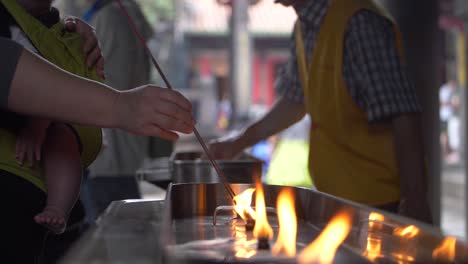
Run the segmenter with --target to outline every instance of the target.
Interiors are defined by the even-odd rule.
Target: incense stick
[[[145,40],[137,28],[134,22],[130,16],[120,0],[116,0],[121,10],[124,14],[138,39],[145,49],[146,53],[151,59],[159,74],[162,78],[167,88],[173,90],[172,86],[166,77],[152,53],[148,47]],[[229,194],[235,203],[234,199],[235,193],[234,193],[221,169],[220,169],[218,164],[211,154],[209,149],[201,136],[194,126],[194,133],[197,139],[215,170],[219,178]]]

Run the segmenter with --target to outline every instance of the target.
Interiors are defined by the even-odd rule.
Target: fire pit
[[[175,184],[170,186],[166,201],[141,200],[114,201],[92,229],[81,239],[61,262],[65,264],[86,263],[137,263],[141,264],[192,263],[395,263],[468,263],[467,245],[450,237],[444,237],[439,230],[416,221],[379,211],[325,194],[307,189],[263,185],[264,199],[264,220],[262,230],[255,235],[255,229],[247,226],[247,220],[254,221],[254,228],[259,222],[258,206],[263,207],[257,199],[258,186],[244,184],[231,184],[237,198],[235,207],[222,184]],[[250,216],[245,219],[241,217],[246,210]],[[250,187],[255,189],[246,192]],[[270,236],[268,225],[272,232]]]
[[[221,184],[178,184],[170,186],[166,200],[165,216],[162,227],[161,243],[163,247],[165,263],[353,263],[463,263],[467,261],[467,246],[451,238],[445,238],[436,230],[424,224],[391,214],[378,211],[312,190],[300,188],[287,188],[280,186],[255,186],[243,184],[233,184],[232,188],[236,194],[250,195],[254,192],[264,192],[263,200],[256,197],[255,211],[251,208],[249,199],[244,197],[242,202],[232,203]],[[249,231],[247,222],[255,218],[255,230]],[[263,207],[263,213],[259,215],[259,207]]]

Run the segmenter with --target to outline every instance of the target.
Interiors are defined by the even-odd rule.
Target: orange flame
[[[299,263],[303,264],[308,263],[316,263],[327,264],[332,263],[337,249],[347,237],[351,229],[352,223],[352,217],[350,213],[346,212],[341,212],[332,219],[319,236],[319,237],[304,249],[301,253],[298,258]]]
[[[383,221],[384,219],[384,215],[381,214],[376,212],[371,212],[369,215],[369,220],[376,221]]]
[[[395,260],[398,264],[402,264],[411,263],[415,261],[415,258],[413,256],[397,253],[392,254],[392,255],[395,259]]]
[[[254,256],[257,252],[255,249],[249,249],[241,247],[237,247],[239,248],[236,248],[236,253],[235,255],[237,258],[248,259]]]
[[[374,212],[371,212],[369,215],[369,229],[375,228],[373,227],[379,228],[383,225],[382,224],[378,222],[383,222],[385,218],[384,217],[382,214]]]
[[[254,239],[248,240],[244,230],[243,229],[242,235],[236,235],[236,239],[234,249],[236,253],[235,254],[236,258],[248,259],[252,257],[257,254],[257,251],[255,246],[253,246],[257,243],[256,239]]]
[[[433,252],[432,257],[437,260],[440,261],[447,262],[451,262],[455,261],[456,251],[456,239],[452,237],[447,237]]]
[[[367,238],[367,243],[365,255],[366,256],[371,260],[374,261],[378,258],[381,257],[382,244],[382,240],[379,238],[374,237],[370,235]]]
[[[262,184],[259,177],[255,177],[256,187],[256,221],[253,233],[254,233],[254,237],[259,238],[266,238],[271,239],[273,236],[273,230],[268,222],[266,210],[264,193]]]
[[[235,220],[231,222],[232,228],[234,232],[235,241],[234,246],[235,253],[235,257],[241,259],[248,259],[256,255],[257,253],[256,247],[257,241],[256,239],[249,238],[247,234],[245,225],[241,224],[239,226],[240,221]]]
[[[251,218],[255,220],[256,216],[255,212],[252,208],[251,206],[252,196],[255,191],[255,188],[249,188],[238,195],[234,197],[235,204],[236,204],[234,207],[237,213],[242,219],[246,220]]]
[[[381,253],[382,247],[382,241],[379,237],[375,237],[371,231],[369,234],[367,238],[367,242],[365,254],[370,260],[374,261],[382,255]],[[371,212],[369,215],[369,229],[370,231],[374,228],[380,228],[382,223],[378,223],[384,221],[384,216],[381,214],[375,212]]]
[[[295,211],[294,202],[294,195],[291,188],[286,188],[281,191],[278,197],[277,205],[279,225],[280,227],[279,231],[278,238],[272,250],[273,255],[284,254],[288,256],[296,256],[296,246],[297,224],[297,219]]]
[[[412,238],[418,235],[419,231],[419,230],[416,226],[412,225],[411,225],[404,228],[397,228],[394,230],[394,234],[401,237],[408,238]]]

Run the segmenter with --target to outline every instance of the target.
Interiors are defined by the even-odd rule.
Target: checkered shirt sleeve
[[[345,49],[343,74],[351,94],[357,103],[367,114],[368,122],[374,122],[384,120],[401,114],[419,112],[421,111],[414,87],[407,74],[407,70],[400,57],[397,49],[396,38],[396,34],[392,23],[386,19],[370,11],[361,11],[352,18],[348,26],[345,38]]]
[[[275,85],[277,93],[282,95],[289,100],[298,103],[304,103],[304,92],[301,83],[299,73],[296,52],[295,39],[294,32],[291,38],[290,56],[288,60],[284,66],[280,69],[277,76]]]

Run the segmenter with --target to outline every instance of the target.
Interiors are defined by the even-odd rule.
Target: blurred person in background
[[[90,167],[88,180],[84,185],[83,199],[88,213],[88,221],[92,221],[114,200],[140,198],[139,190],[134,175],[149,155],[150,137],[137,136],[121,130],[113,129],[104,129],[104,147],[97,159]],[[150,60],[143,47],[133,31],[128,20],[115,1],[107,0],[87,1],[91,5],[82,17],[94,26],[101,45],[106,67],[105,71],[106,77],[105,83],[121,91],[150,82],[151,65]],[[135,23],[137,28],[145,40],[151,39],[153,31],[135,0],[122,0],[122,3]]]
[[[216,127],[217,131],[222,133],[227,131],[229,127],[229,123],[232,113],[232,107],[231,102],[225,93],[222,98],[218,103],[217,116]]]
[[[421,134],[420,119],[421,109],[413,86],[410,81],[405,68],[403,49],[399,28],[389,14],[372,0],[277,0],[275,2],[295,8],[298,18],[292,38],[290,58],[276,84],[284,88],[284,92],[270,111],[262,118],[234,137],[213,143],[211,149],[216,158],[224,159],[234,157],[244,149],[283,130],[302,119],[307,112],[314,123],[310,127],[309,171],[318,190],[340,197],[392,212],[397,212],[423,221],[432,222],[427,196],[428,187],[424,162],[424,152]]]
[[[442,152],[444,160],[448,163],[451,164],[458,161],[458,157],[456,149],[458,146],[459,135],[457,134],[459,128],[457,115],[459,106],[458,102],[457,89],[457,85],[456,81],[452,79],[440,87],[439,94],[439,100],[440,106],[439,113],[441,124],[441,134],[440,136]]]
[[[452,104],[454,108],[454,115],[449,119],[448,123],[447,132],[449,139],[449,145],[452,152],[451,152],[447,158],[448,164],[456,164],[460,162],[460,150],[461,138],[460,134],[461,130],[460,117],[460,96],[457,90],[452,99]]]
[[[231,101],[229,97],[229,90],[228,79],[226,76],[218,75],[216,79],[218,91],[217,115],[216,126],[217,131],[221,133],[225,132],[229,129],[232,112],[232,105]]]

